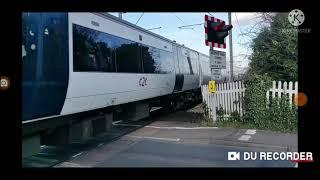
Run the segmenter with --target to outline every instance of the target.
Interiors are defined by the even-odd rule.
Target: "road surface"
[[[105,144],[101,143],[91,150],[78,153],[68,160],[55,166],[57,167],[296,167],[296,164],[289,161],[263,161],[257,160],[245,161],[241,160],[233,161],[228,161],[228,152],[264,152],[275,151],[280,152],[293,151],[297,151],[297,134],[281,133],[250,129],[231,129],[233,128],[199,127],[199,122],[191,118],[199,118],[199,116],[193,112],[187,112],[183,111],[160,117],[156,121],[128,134],[113,142]],[[124,127],[129,125],[120,122],[114,125]],[[133,123],[128,126],[135,126]],[[136,126],[141,126],[137,122]]]

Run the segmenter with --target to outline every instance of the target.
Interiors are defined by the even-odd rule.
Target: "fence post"
[[[230,82],[229,83],[228,81],[226,90],[227,102],[227,114],[230,114]]]
[[[234,82],[231,82],[230,95],[231,93],[231,113],[235,111],[234,103],[235,99],[234,93],[235,91]]]
[[[292,97],[294,93],[293,88],[293,84],[291,80],[289,83],[289,92],[288,90],[289,94],[289,100],[290,108],[292,108]]]
[[[277,94],[278,102],[278,106],[279,104],[279,100],[281,97],[282,93],[282,89],[281,84],[282,86],[281,81],[278,81],[278,85],[277,89],[278,95]]]
[[[225,112],[225,83],[222,83],[221,95],[222,103],[222,107]]]
[[[235,102],[236,100],[235,107],[236,107],[235,110],[236,111],[239,113],[239,102],[238,93],[240,89],[238,86],[238,81],[236,81],[235,84],[235,90],[236,88],[235,93]]]
[[[283,97],[286,97],[288,92],[287,82],[283,82],[283,89],[282,87],[283,91]]]
[[[215,95],[216,93],[216,99],[217,105],[218,107],[220,102],[219,95],[219,84],[216,84],[216,90]]]
[[[241,99],[243,100],[245,95],[245,88],[246,88],[244,83],[242,81],[241,84],[241,89],[242,87],[241,95]],[[241,115],[242,117],[244,113],[243,104],[244,101],[242,101],[241,102]]]
[[[276,86],[276,81],[273,81],[273,85],[271,90],[272,92],[272,98],[275,98]]]
[[[298,94],[298,82],[295,82],[295,89],[294,92],[295,92],[295,98],[297,97]],[[297,102],[296,102],[297,103]],[[296,104],[297,105],[297,104]]]
[[[212,116],[213,122],[216,122],[216,116],[217,118],[216,113],[216,106],[217,100],[216,95],[214,92],[212,95]]]
[[[266,108],[269,108],[269,98],[270,90],[267,90],[266,95]]]

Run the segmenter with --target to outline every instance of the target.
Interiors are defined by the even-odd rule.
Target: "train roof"
[[[176,42],[164,37],[152,32],[145,29],[129,22],[121,19],[108,13],[93,13],[108,19],[109,20],[116,22],[121,23],[131,28],[133,28],[139,30],[143,32],[151,35],[166,41],[181,47],[183,47],[192,51],[196,51],[196,52],[205,56],[209,57],[209,56],[205,54],[192,49],[183,45],[179,44]]]

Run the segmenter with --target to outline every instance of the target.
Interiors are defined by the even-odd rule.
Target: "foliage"
[[[243,116],[241,117],[239,113],[235,111],[230,114],[230,116],[227,116],[225,111],[222,107],[216,108],[217,120],[214,125],[223,127],[246,128],[250,128],[270,130],[276,131],[287,132],[297,132],[298,114],[297,108],[294,104],[290,105],[289,102],[289,98],[286,96],[282,96],[282,98],[270,98],[268,107],[266,100],[266,93],[271,87],[272,83],[272,79],[266,75],[262,75],[252,74],[245,82],[246,86],[245,95],[243,99]],[[207,120],[204,122],[211,122],[209,117],[207,115]],[[204,106],[203,108],[205,109],[208,107]]]
[[[269,106],[267,106],[266,97],[266,93],[272,86],[272,80],[269,76],[265,75],[259,75],[253,74],[245,81],[246,88],[243,107],[244,107],[244,114],[243,121],[246,123],[253,124],[255,128],[262,129],[267,129],[285,132],[289,131],[291,132],[297,130],[297,121],[298,123],[297,109],[295,105],[289,105],[289,99],[287,96],[283,96],[280,98],[270,98]]]
[[[257,125],[262,124],[264,123],[261,123],[267,121],[266,100],[266,92],[270,89],[272,84],[272,80],[269,76],[265,75],[262,75],[252,74],[249,78],[245,80],[246,89],[243,103],[244,115],[244,121],[248,123],[252,123]]]
[[[205,103],[202,103],[202,106],[201,104],[203,111],[201,122],[200,126],[201,125],[202,126],[213,126],[213,120],[210,118],[209,113],[209,109]]]
[[[253,40],[251,46],[252,50],[252,54],[249,58],[251,61],[249,65],[249,69],[246,75],[255,74],[263,74],[267,73],[271,78],[281,81],[297,81],[298,77],[298,37],[297,28],[293,26],[287,21],[288,13],[277,13],[273,16],[268,16],[270,21],[270,27],[263,27],[258,34]]]
[[[287,21],[288,13],[262,13],[263,21],[261,24],[268,24],[258,31],[254,32],[255,36],[251,44],[252,53],[249,58],[251,61],[249,65],[249,69],[245,75],[245,84],[246,86],[245,95],[243,99],[243,115],[241,118],[238,112],[232,112],[230,116],[226,116],[224,110],[220,107],[216,109],[217,117],[216,125],[226,125],[236,127],[243,127],[274,130],[278,131],[287,132],[287,131],[294,132],[297,130],[298,115],[296,107],[288,104],[288,97],[285,97],[277,99],[270,99],[269,107],[266,106],[266,92],[271,88],[272,80],[283,81],[298,81],[298,28],[293,26]]]
[[[290,106],[289,101],[287,96],[286,96],[279,99],[275,98],[276,99],[271,100],[270,105],[267,111],[269,113],[267,114],[269,119],[264,124],[266,127],[271,128],[275,130],[282,131],[294,132],[297,131],[298,121],[298,113],[297,108],[294,104]]]

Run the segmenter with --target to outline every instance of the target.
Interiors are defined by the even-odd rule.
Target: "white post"
[[[295,99],[297,97],[298,94],[298,82],[295,82]],[[297,103],[297,102],[296,102]],[[297,105],[297,104],[296,104]]]
[[[216,104],[217,103],[216,99],[217,101],[216,94],[212,94],[212,118],[214,123],[216,120]]]
[[[281,97],[282,93],[281,81],[278,81],[278,85],[277,89],[278,95],[277,94],[278,102],[278,106],[280,102],[279,101]]]
[[[220,100],[219,97],[219,84],[216,84],[216,93],[215,91],[216,97],[216,104],[217,102],[216,107],[219,107]]]
[[[228,92],[229,88],[229,84],[227,81],[226,86],[225,94],[226,98],[226,114],[229,114],[229,90]]]
[[[289,92],[288,90],[289,94],[289,98],[290,108],[292,108],[292,103],[293,89],[293,84],[291,80],[289,83]]]
[[[222,107],[225,112],[225,83],[222,83],[221,92],[222,106]]]
[[[286,96],[288,92],[287,82],[283,82],[283,97],[287,97]]]
[[[266,95],[266,108],[270,107],[269,106],[269,96],[270,92],[271,91],[267,90]]]
[[[235,101],[238,103],[235,103],[235,112],[236,110],[239,114],[239,102],[238,93],[239,91],[238,82],[239,81],[235,82]]]
[[[230,82],[230,106],[231,104],[230,108],[230,112],[231,114],[234,110],[233,109],[233,100],[234,102],[233,92],[234,88],[233,87],[233,82]]]
[[[275,98],[276,86],[276,81],[273,81],[273,85],[271,90],[272,92],[272,98]]]
[[[240,95],[241,100],[240,103],[240,115],[243,116],[243,103],[242,105],[243,101],[242,101],[244,96],[244,92],[243,89],[244,91],[244,86],[243,82],[239,82],[239,86],[241,90]]]

